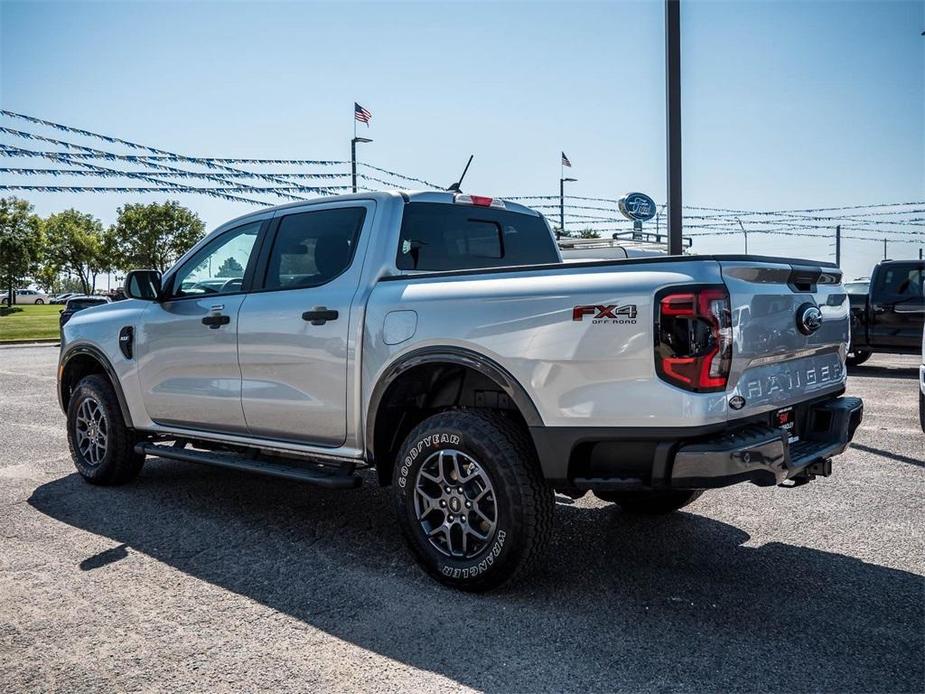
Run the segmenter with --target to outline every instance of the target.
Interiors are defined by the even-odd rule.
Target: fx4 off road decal
[[[581,322],[588,316],[593,324],[635,324],[637,316],[637,306],[633,304],[619,305],[590,305],[574,306],[572,314],[572,320]]]

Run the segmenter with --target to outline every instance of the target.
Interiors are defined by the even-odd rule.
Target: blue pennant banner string
[[[141,158],[153,161],[185,161],[207,165],[206,163],[219,164],[278,165],[308,166],[317,165],[321,166],[350,165],[351,161],[339,160],[289,159],[239,158],[221,158],[155,155],[137,155]],[[282,175],[290,175],[286,173]]]
[[[0,145],[0,155],[4,155],[10,152],[32,156],[40,155],[45,156],[57,162],[83,167],[104,176],[115,174],[124,176],[123,172],[73,158],[67,153],[38,153],[8,145]],[[153,171],[148,174],[139,175],[134,178],[157,184],[161,186],[167,186],[175,188],[182,188],[186,187],[171,181],[165,181],[152,175],[158,173]],[[234,201],[266,206],[267,203],[231,194],[215,194],[211,196]]]
[[[43,185],[12,185],[0,185],[0,190],[17,190],[47,192],[120,192],[151,193],[173,192],[180,193],[225,194],[240,192],[239,186],[227,187],[203,188],[184,186],[155,186],[135,187],[113,186],[65,186]],[[275,188],[253,188],[253,192],[275,192]],[[303,190],[315,192],[320,189],[296,186],[299,190]],[[340,186],[337,188],[350,189],[350,186]],[[257,201],[246,201],[258,204],[264,204]]]
[[[211,168],[223,169],[229,172],[238,171],[225,166],[229,164],[283,164],[304,166],[309,165],[345,165],[351,162],[339,160],[275,159],[219,158],[192,157],[114,137],[70,126],[4,109],[0,109],[0,115],[13,119],[17,119],[65,132],[102,140],[111,144],[116,144],[149,152],[154,156],[138,157],[148,160],[158,159],[196,163]],[[358,162],[358,165],[401,179],[422,184],[430,188],[442,189],[444,187],[419,178],[411,177],[363,162]]]
[[[386,169],[362,162],[357,162],[358,166],[362,166],[381,173],[391,176],[391,177],[422,184],[429,188],[433,188],[441,190],[445,189],[445,187],[422,179],[408,176],[390,171]],[[378,179],[369,179],[373,181]]]
[[[141,176],[152,173],[150,171],[118,171],[108,174],[88,170],[72,169],[65,170],[61,169],[22,168],[14,167],[0,167],[0,173],[17,174],[15,175],[86,176],[116,177],[121,176]],[[351,173],[299,173],[295,174],[275,174],[297,179],[333,179],[350,177]],[[177,172],[163,172],[156,175],[173,178],[198,178],[201,174],[190,172],[181,173]],[[225,179],[255,177],[250,173],[222,173],[210,174],[216,178]],[[0,145],[0,157],[5,153]],[[20,152],[15,155],[21,156]]]
[[[176,173],[185,174],[190,172],[165,165],[145,162],[133,155],[118,155],[113,153],[105,152],[84,146],[66,142],[27,132],[11,129],[0,125],[0,132],[14,135],[21,138],[46,142],[98,155],[105,159],[113,161],[134,161],[139,162],[159,171],[168,171]],[[216,178],[211,174],[201,174],[200,178],[226,183],[223,179]],[[292,199],[305,199],[299,196],[277,194],[281,197]],[[278,179],[287,184],[293,183],[283,179]],[[235,184],[239,187],[246,188],[243,184]],[[71,163],[75,163],[72,158]]]
[[[110,160],[133,161],[154,169],[172,171],[176,173],[195,173],[161,164],[147,161],[145,157],[134,155],[121,155],[92,148],[28,132],[0,126],[1,132],[25,139],[45,142],[91,154]],[[288,185],[294,182],[283,178],[268,176],[261,174],[255,174],[257,178]],[[214,178],[213,174],[204,173],[199,175],[201,179],[225,182],[221,179]],[[247,173],[228,167],[219,167],[235,173]],[[280,195],[292,199],[305,199],[299,196]],[[242,184],[237,185],[243,189]]]
[[[62,131],[102,140],[114,144],[119,144],[134,149],[138,149],[162,156],[170,157],[176,160],[191,163],[199,163],[211,169],[218,169],[228,172],[242,173],[242,170],[216,163],[208,159],[199,159],[156,148],[126,140],[81,129],[7,110],[0,110],[0,115],[41,125]],[[274,182],[288,184],[293,182],[281,177],[269,176],[258,173],[257,177]],[[80,147],[83,152],[97,152],[91,148]],[[153,165],[143,159],[139,159],[140,163],[150,166]]]

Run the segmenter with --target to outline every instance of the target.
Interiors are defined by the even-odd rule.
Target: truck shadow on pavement
[[[111,563],[140,552],[189,575],[262,603],[357,646],[477,689],[497,691],[578,690],[787,690],[872,691],[921,690],[924,677],[922,577],[837,554],[779,543],[743,547],[750,536],[731,525],[689,512],[658,519],[630,517],[614,509],[558,504],[553,546],[538,573],[519,587],[482,596],[459,593],[435,584],[414,566],[399,537],[388,490],[369,484],[353,492],[327,491],[168,461],[152,460],[135,483],[121,488],[91,487],[74,474],[37,487],[28,504],[52,519],[113,540],[112,556],[81,558],[80,569],[105,572]]]

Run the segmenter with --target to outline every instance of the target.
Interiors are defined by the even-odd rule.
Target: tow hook
[[[777,486],[787,488],[793,488],[801,486],[813,480],[818,476],[823,477],[827,477],[831,475],[832,466],[831,457],[812,463],[801,470],[796,476]]]

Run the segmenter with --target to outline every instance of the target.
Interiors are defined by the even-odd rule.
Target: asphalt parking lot
[[[833,476],[794,490],[742,486],[707,494],[685,512],[658,519],[632,518],[591,497],[557,507],[555,540],[540,573],[516,589],[476,597],[438,586],[418,572],[398,538],[388,492],[371,484],[352,492],[327,491],[177,462],[151,460],[136,483],[121,488],[96,488],[81,482],[70,461],[54,390],[55,347],[0,348],[0,680],[5,691],[148,691],[365,689],[432,691],[467,688],[498,691],[589,690],[924,691],[925,678],[925,548],[923,520],[925,438],[918,426],[915,357],[876,357],[850,374],[849,393],[865,398],[866,418],[849,453],[836,460]]]

